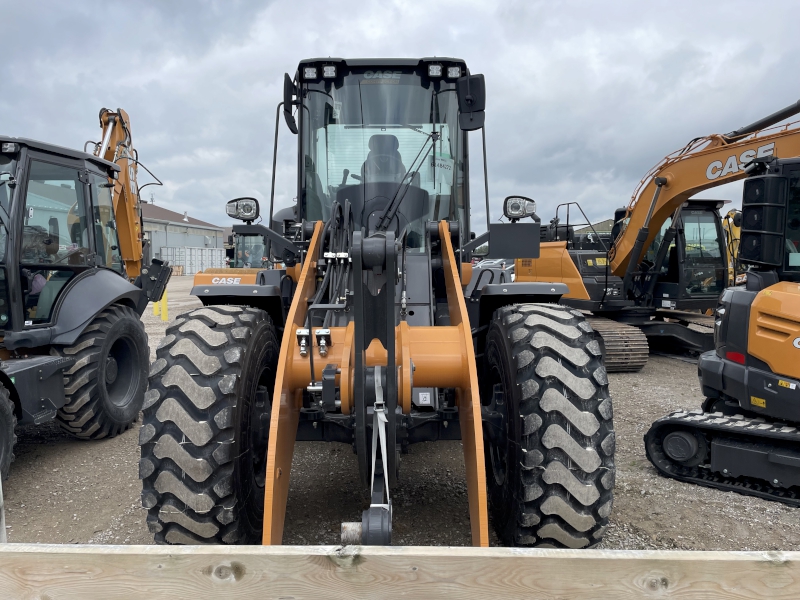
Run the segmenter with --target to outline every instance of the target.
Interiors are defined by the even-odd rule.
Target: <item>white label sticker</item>
[[[430,405],[431,403],[431,394],[428,392],[422,392],[418,394],[418,404],[421,405]]]
[[[662,300],[662,308],[667,308],[671,309],[675,308],[676,304],[675,302],[667,300]]]

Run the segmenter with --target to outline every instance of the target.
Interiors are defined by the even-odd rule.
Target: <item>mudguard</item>
[[[3,341],[6,348],[12,350],[23,347],[30,348],[52,344],[63,345],[71,345],[99,313],[108,306],[115,303],[121,303],[135,308],[140,305],[142,290],[115,272],[105,269],[92,269],[80,274],[67,284],[54,305],[54,322],[53,326],[9,332],[6,334]]]

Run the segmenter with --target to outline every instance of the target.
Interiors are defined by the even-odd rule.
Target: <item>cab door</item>
[[[31,153],[25,173],[21,214],[17,213],[22,232],[18,242],[19,266],[24,328],[47,325],[52,322],[56,303],[69,282],[92,267],[95,259],[94,246],[90,229],[90,209],[88,199],[88,173],[80,162],[45,154]]]

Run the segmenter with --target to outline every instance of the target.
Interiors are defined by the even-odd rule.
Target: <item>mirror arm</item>
[[[461,249],[462,254],[470,253],[483,244],[489,241],[489,232],[487,231],[477,237],[466,244],[465,243]]]
[[[267,238],[283,253],[288,253],[299,260],[301,256],[301,250],[294,243],[271,229],[263,225],[244,224],[240,225],[233,225],[232,229],[234,234],[249,235],[261,235]]]
[[[278,140],[278,135],[280,123],[281,108],[285,105],[283,101],[278,104],[276,111],[276,117],[274,141],[273,153],[272,176],[269,213],[269,219],[268,226],[272,227],[273,221],[274,197],[275,187]]]

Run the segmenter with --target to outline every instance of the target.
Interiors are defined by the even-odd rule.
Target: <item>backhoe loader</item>
[[[715,349],[701,355],[697,368],[703,393],[706,397],[700,410],[678,411],[655,422],[644,437],[647,456],[662,475],[709,487],[761,497],[800,507],[800,322],[800,159],[768,155],[751,160],[744,168],[749,175],[744,184],[738,263],[747,267],[745,284],[726,289],[720,298],[715,317]]]
[[[777,123],[800,112],[800,101],[752,124],[723,135],[716,134],[693,139],[683,148],[669,155],[647,173],[634,192],[629,207],[616,210],[614,229],[610,238],[585,247],[578,243],[568,215],[566,222],[557,210],[556,217],[546,229],[539,260],[515,260],[516,281],[563,281],[570,289],[561,302],[592,314],[591,325],[604,337],[607,367],[609,371],[638,371],[647,363],[649,339],[669,348],[677,347],[702,352],[713,348],[713,318],[699,313],[715,308],[719,295],[728,284],[727,246],[719,212],[722,201],[693,199],[696,193],[744,178],[744,164],[753,159],[772,155],[784,158],[800,156],[800,130],[797,122],[775,127]],[[583,213],[577,203],[568,203],[564,208]]]
[[[295,441],[347,443],[356,455],[364,497],[360,521],[343,514],[342,544],[390,545],[393,518],[404,519],[416,508],[396,507],[391,498],[401,482],[400,459],[412,443],[462,440],[472,541],[477,547],[489,545],[489,517],[503,545],[582,548],[597,545],[605,531],[612,505],[615,442],[610,399],[600,340],[579,311],[556,304],[567,289],[562,283],[511,283],[499,269],[471,269],[472,251],[488,241],[490,257],[537,256],[540,227],[533,200],[511,196],[504,201],[505,223],[487,223],[488,232],[472,239],[467,132],[484,128],[485,83],[482,75],[471,75],[460,58],[302,60],[294,77],[286,76],[275,124],[282,113],[290,130],[298,136],[297,204],[258,223],[261,209],[256,198],[240,198],[229,201],[226,214],[245,223],[234,225],[233,234],[267,239],[273,267],[261,270],[252,282],[212,282],[213,274],[198,274],[192,291],[205,305],[178,317],[168,328],[153,364],[140,433],[142,496],[149,527],[160,544],[245,543],[281,544]]]
[[[91,154],[22,138],[0,137],[0,342],[0,473],[6,477],[13,454],[15,424],[41,424],[54,419],[69,433],[84,440],[114,436],[130,427],[138,417],[147,383],[149,351],[144,327],[139,318],[149,300],[159,300],[171,272],[159,260],[144,266],[137,181],[138,157],[131,140],[129,119],[124,110],[100,112],[102,139]]]

